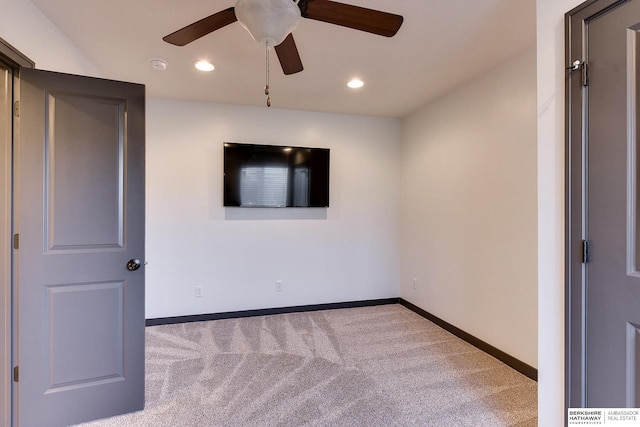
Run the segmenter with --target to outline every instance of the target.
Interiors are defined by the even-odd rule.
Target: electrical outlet
[[[201,286],[196,286],[195,289],[195,297],[202,297],[203,295],[203,287]]]
[[[284,286],[283,281],[279,280],[276,281],[276,286],[275,288],[276,292],[283,292],[284,290]]]
[[[417,278],[413,278],[413,289],[416,290],[417,288],[417,282],[418,282]]]

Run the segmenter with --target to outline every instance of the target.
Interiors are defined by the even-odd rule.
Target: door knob
[[[141,261],[138,259],[132,259],[128,261],[126,265],[127,270],[132,271],[138,270],[139,269],[141,265]]]

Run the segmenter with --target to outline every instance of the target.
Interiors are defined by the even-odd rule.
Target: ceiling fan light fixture
[[[235,14],[239,22],[250,34],[254,39],[260,43],[269,47],[278,45],[295,29],[301,18],[301,12],[296,2],[289,0],[237,0],[235,7]]]

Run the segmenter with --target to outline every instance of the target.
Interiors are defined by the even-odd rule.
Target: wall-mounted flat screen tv
[[[329,207],[329,149],[235,143],[224,143],[224,206],[229,207]]]

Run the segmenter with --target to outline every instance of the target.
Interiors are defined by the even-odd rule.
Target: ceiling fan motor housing
[[[277,46],[294,30],[301,18],[301,13],[299,8],[295,2],[291,0],[237,0],[235,7],[235,15],[240,23],[251,35],[255,40],[264,45],[271,46]]]

